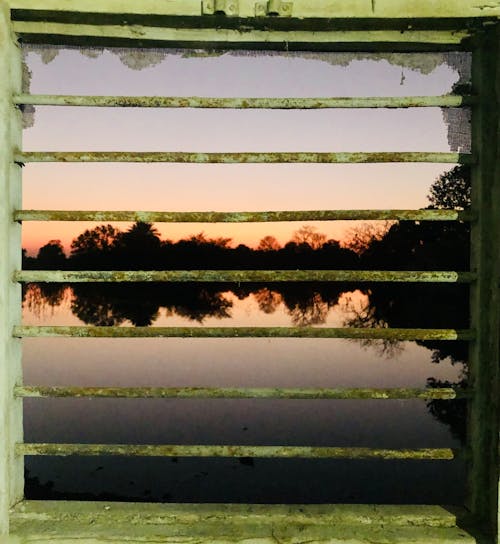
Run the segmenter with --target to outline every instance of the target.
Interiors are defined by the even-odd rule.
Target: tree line
[[[264,236],[255,249],[242,244],[232,248],[230,238],[210,238],[201,233],[189,236],[176,242],[161,239],[158,230],[150,222],[136,222],[124,232],[112,224],[103,224],[84,231],[72,241],[69,255],[66,255],[60,240],[52,240],[40,248],[36,257],[29,257],[23,250],[23,264],[25,269],[132,269],[162,269],[166,270],[193,269],[348,269],[438,270],[442,269],[467,270],[469,263],[469,226],[461,222],[432,222],[398,221],[378,227],[369,222],[352,230],[350,238],[342,243],[325,235],[312,226],[305,225],[295,231],[290,241],[282,246],[273,235]],[[428,197],[431,208],[468,208],[470,204],[470,172],[466,166],[458,166],[438,178],[431,187]]]
[[[257,269],[336,268],[357,268],[359,255],[353,249],[342,247],[338,240],[330,239],[310,225],[304,225],[296,231],[290,241],[282,247],[275,237],[270,235],[263,238],[255,250],[243,244],[232,247],[230,238],[209,238],[203,233],[189,236],[176,242],[161,239],[157,230],[151,223],[137,222],[124,232],[109,223],[85,231],[72,241],[69,257],[65,252],[60,240],[52,240],[40,248],[35,258],[23,255],[24,269],[95,269],[99,270],[116,269],[122,270],[159,269],[169,270],[188,269]]]

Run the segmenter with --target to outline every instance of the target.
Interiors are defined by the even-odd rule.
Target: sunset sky
[[[429,164],[331,165],[48,164],[28,164],[24,169],[24,209],[125,210],[178,211],[379,208],[419,208],[427,205],[426,194],[431,183],[452,165]],[[197,151],[450,151],[440,108],[397,110],[237,111],[232,110],[71,108],[37,107],[35,126],[24,131],[24,150],[78,150]],[[118,56],[107,51],[93,59],[74,50],[64,50],[48,64],[36,52],[27,53],[27,61],[32,74],[31,93],[160,95],[171,96],[352,96],[438,95],[448,93],[459,75],[445,63],[428,74],[376,60],[355,60],[346,67],[320,59],[275,54],[256,57],[227,54],[207,58],[186,57],[174,51],[155,66],[134,70],[124,65]],[[268,233],[285,243],[301,224],[285,223],[281,224],[157,224],[163,238],[175,239],[203,231],[208,236],[223,236],[254,247]],[[26,222],[23,226],[23,246],[32,254],[49,239],[60,239],[66,247],[81,232],[95,223],[44,223]],[[353,223],[318,223],[319,230],[341,240]]]

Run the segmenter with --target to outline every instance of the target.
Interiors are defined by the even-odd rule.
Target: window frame
[[[43,502],[35,506],[23,503],[24,469],[23,457],[16,452],[16,444],[22,442],[22,399],[14,394],[15,387],[22,382],[21,359],[21,340],[11,332],[20,325],[21,287],[14,277],[21,268],[21,225],[13,216],[21,207],[21,163],[16,158],[16,149],[21,149],[21,113],[13,104],[13,96],[21,94],[22,64],[17,40],[72,45],[111,45],[256,48],[389,51],[431,51],[465,49],[473,52],[473,92],[480,98],[472,107],[472,140],[476,162],[472,168],[472,188],[471,271],[478,275],[471,288],[471,328],[477,336],[470,344],[470,370],[474,396],[469,406],[469,492],[467,505],[472,517],[460,522],[486,535],[491,542],[498,542],[498,414],[499,306],[498,279],[500,275],[500,149],[500,33],[497,26],[500,8],[497,1],[478,6],[476,2],[443,0],[438,5],[430,0],[416,2],[351,0],[347,2],[296,1],[292,3],[292,17],[255,17],[255,3],[239,0],[237,18],[224,13],[206,14],[206,4],[189,0],[164,2],[153,0],[144,3],[110,0],[12,0],[8,3],[2,0],[0,4],[0,69],[6,76],[0,83],[0,115],[4,120],[0,133],[0,192],[5,195],[0,204],[0,254],[4,256],[0,264],[0,414],[4,424],[0,434],[0,480],[3,488],[0,494],[0,534],[9,534],[11,521],[25,508],[33,512],[44,508]],[[66,503],[58,514],[60,522],[70,512],[77,517],[76,504]],[[420,509],[399,508],[398,515],[407,520]],[[353,507],[344,512],[344,520],[361,513]],[[322,537],[336,536],[333,521]],[[272,520],[278,510],[269,508],[268,520]],[[220,516],[229,516],[227,507],[220,507]],[[135,504],[135,511],[144,514],[147,510]],[[384,518],[390,511],[378,506]],[[247,513],[250,517],[256,513],[247,505]]]

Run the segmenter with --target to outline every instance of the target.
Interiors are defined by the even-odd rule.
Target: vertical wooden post
[[[485,33],[473,54],[473,79],[474,93],[481,95],[479,103],[473,110],[473,145],[478,161],[472,172],[472,206],[478,220],[472,224],[471,239],[471,267],[478,275],[477,280],[471,289],[471,326],[476,330],[476,339],[470,346],[470,380],[475,392],[470,405],[469,426],[470,469],[469,474],[469,506],[476,520],[493,533],[497,534],[498,510],[498,479],[499,339],[499,322],[500,301],[498,285],[500,277],[500,123],[500,32],[494,27]]]
[[[12,104],[12,94],[21,91],[22,70],[21,53],[11,30],[10,17],[10,10],[5,0],[0,0],[0,535],[9,533],[9,508],[23,497],[24,478],[23,473],[23,459],[15,454],[15,444],[22,440],[22,401],[14,398],[13,389],[15,384],[21,382],[22,374],[20,340],[12,337],[12,328],[21,321],[21,287],[12,281],[13,271],[21,267],[21,226],[13,221],[13,210],[21,208],[21,168],[13,162],[13,149],[20,148],[22,135],[21,112]]]

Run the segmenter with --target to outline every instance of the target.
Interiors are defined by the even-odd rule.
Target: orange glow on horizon
[[[256,249],[260,240],[267,235],[273,235],[282,246],[292,239],[294,232],[306,224],[316,227],[317,231],[326,234],[328,239],[334,239],[342,242],[349,238],[349,231],[360,222],[348,221],[331,222],[263,223],[241,224],[211,224],[155,223],[155,227],[159,231],[161,240],[170,240],[174,242],[203,232],[207,238],[231,238],[231,247],[237,247],[240,243]],[[72,240],[88,229],[92,229],[102,223],[84,222],[24,222],[23,227],[23,240],[22,247],[27,250],[29,256],[35,256],[40,248],[51,240],[60,240],[68,256]],[[118,229],[125,231],[130,227],[131,223],[111,223]]]

